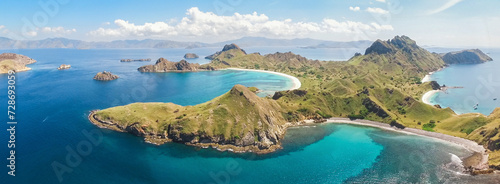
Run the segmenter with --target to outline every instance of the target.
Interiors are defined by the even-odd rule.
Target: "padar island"
[[[173,62],[160,58],[155,65],[150,65],[139,68],[139,72],[184,72],[218,70],[233,68],[266,70],[284,73],[298,78],[302,84],[300,89],[276,92],[273,96],[257,97],[255,88],[236,85],[228,92],[208,102],[192,106],[182,106],[171,103],[138,103],[92,111],[89,116],[90,121],[100,127],[133,134],[145,138],[146,142],[160,144],[172,141],[200,147],[210,147],[225,151],[265,153],[273,152],[281,147],[281,142],[288,127],[301,125],[309,122],[320,123],[332,118],[364,119],[384,123],[392,126],[396,129],[412,128],[449,135],[474,141],[483,146],[487,152],[474,154],[471,158],[478,160],[476,164],[470,164],[473,173],[487,173],[500,168],[500,107],[488,116],[477,113],[471,113],[458,115],[449,108],[442,108],[425,104],[421,99],[424,93],[442,87],[434,81],[421,83],[421,78],[427,74],[452,64],[471,63],[479,63],[492,60],[479,50],[468,50],[444,54],[432,53],[418,46],[415,41],[405,36],[397,36],[390,40],[376,40],[363,54],[357,53],[347,61],[327,61],[311,60],[290,52],[261,55],[257,53],[248,54],[235,44],[226,45],[223,50],[210,56],[211,62],[204,65],[190,64],[185,61]],[[482,157],[488,157],[488,165],[480,164]]]

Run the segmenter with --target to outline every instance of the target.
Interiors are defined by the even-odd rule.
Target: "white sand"
[[[441,91],[439,90],[433,90],[426,92],[422,97],[422,101],[426,104],[427,104],[432,106],[436,104],[434,104],[430,102],[431,98],[437,93]]]
[[[300,89],[299,88],[301,87],[301,83],[299,79],[293,76],[282,73],[270,71],[262,70],[248,69],[232,68],[228,68],[226,69],[232,70],[247,71],[258,72],[269,73],[277,75],[283,76],[292,80],[293,84],[293,85],[290,90]]]
[[[431,81],[431,77],[430,79],[431,74],[432,73],[429,74],[424,76],[424,78],[420,81],[423,83]]]

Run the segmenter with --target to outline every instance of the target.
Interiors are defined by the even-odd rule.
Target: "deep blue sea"
[[[482,114],[489,115],[495,108],[500,107],[500,49],[481,49],[483,52],[488,54],[494,61],[478,64],[452,65],[431,75],[431,80],[436,80],[439,84],[448,86],[463,87],[463,88],[448,89],[446,92],[439,92],[431,98],[431,103],[439,104],[443,107],[449,107],[458,114],[477,112]],[[459,49],[432,49],[430,50],[440,53],[461,50]],[[475,111],[473,107],[477,104],[479,104]]]
[[[113,183],[316,183],[500,183],[500,178],[491,175],[474,177],[461,174],[460,159],[470,154],[463,148],[427,138],[397,133],[374,128],[349,125],[334,124],[289,128],[283,142],[283,149],[271,154],[262,155],[221,152],[211,149],[203,149],[172,143],[157,146],[145,143],[142,138],[131,135],[97,128],[87,120],[90,109],[100,109],[137,102],[171,102],[183,105],[193,105],[205,102],[227,92],[235,84],[254,86],[269,92],[288,89],[292,82],[281,76],[258,72],[224,71],[185,73],[141,73],[136,70],[139,66],[153,63],[159,56],[178,62],[186,52],[193,52],[203,57],[221,48],[188,49],[104,49],[98,50],[42,49],[2,51],[19,53],[37,59],[37,63],[29,65],[33,70],[16,74],[16,167],[16,177],[7,175],[8,139],[6,112],[1,115],[0,151],[1,163],[0,183],[35,183],[39,184],[58,183],[84,184]],[[271,53],[277,51],[285,52],[290,50],[312,59],[344,60],[353,55],[356,50],[326,49],[271,48],[247,48],[247,52]],[[118,80],[104,82],[92,80],[95,74],[103,70],[110,71],[120,76]],[[1,109],[7,110],[7,75],[0,75],[0,90],[6,95],[0,95]],[[154,61],[123,63],[118,61],[124,58],[150,58]],[[56,69],[61,64],[71,64],[72,69],[60,71]],[[197,59],[190,62],[205,63],[205,59]]]

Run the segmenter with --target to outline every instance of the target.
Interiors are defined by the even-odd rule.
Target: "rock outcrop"
[[[192,59],[199,58],[199,56],[197,54],[193,53],[186,53],[184,56],[185,59]]]
[[[31,70],[32,69],[25,66],[36,62],[37,61],[33,59],[23,55],[11,53],[2,53],[4,54],[0,54],[0,73],[6,73],[10,70],[15,70],[13,71],[19,72]]]
[[[488,61],[492,61],[492,58],[482,52],[481,50],[477,49],[467,49],[469,50],[465,50],[454,52],[450,52],[443,55],[442,58],[446,64],[474,64],[483,63]]]
[[[59,70],[63,70],[71,68],[71,65],[61,64],[63,65],[60,65],[57,69]]]
[[[100,72],[95,75],[93,79],[96,80],[107,81],[114,80],[119,78],[118,76],[111,73],[112,72],[102,71],[104,72]]]
[[[173,62],[163,58],[161,58],[157,60],[157,62],[153,65],[148,65],[138,68],[138,71],[143,72],[191,72],[196,71],[211,70],[215,70],[214,68],[207,66],[202,66],[196,63],[190,63],[185,60],[182,60],[178,62]]]

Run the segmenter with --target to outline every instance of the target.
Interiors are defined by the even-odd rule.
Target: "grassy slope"
[[[235,49],[224,52],[218,56],[208,65],[218,68],[234,67],[252,69],[270,70],[289,74],[298,77],[302,84],[301,90],[307,91],[306,95],[298,95],[293,92],[281,92],[283,96],[275,101],[278,105],[273,105],[273,111],[282,113],[279,119],[284,119],[288,121],[300,121],[304,119],[328,117],[347,117],[351,115],[361,115],[366,119],[387,122],[394,120],[408,127],[422,128],[431,121],[435,122],[433,128],[429,130],[466,138],[485,144],[492,140],[498,139],[500,135],[495,133],[500,124],[497,116],[487,116],[475,114],[456,115],[451,109],[440,109],[424,104],[420,99],[425,92],[431,90],[429,83],[420,84],[420,78],[429,72],[441,68],[446,65],[439,57],[417,46],[415,42],[406,37],[398,37],[391,42],[379,41],[382,46],[393,50],[394,52],[378,54],[372,53],[356,56],[345,62],[331,62],[308,60],[298,55],[290,53],[278,53],[263,56],[259,54],[245,54],[239,50]],[[225,101],[223,96],[206,103],[192,107],[174,107],[180,109],[179,114],[186,114],[185,119],[189,119],[190,125],[186,131],[196,131],[200,129],[212,134],[223,134],[227,137],[244,136],[240,130],[250,131],[259,117],[247,115],[245,111],[236,110],[242,105],[232,103],[234,97],[227,97]],[[144,110],[135,115],[137,119],[149,116],[144,114],[152,111]],[[500,154],[492,154],[490,158],[493,165],[499,163],[492,160],[500,160],[496,155]],[[163,120],[169,123],[176,122],[172,118],[178,115],[169,115],[169,119]],[[154,118],[146,120],[133,120],[138,121],[153,122]],[[105,111],[115,116],[120,113]],[[244,119],[234,117],[255,117]],[[485,139],[485,135],[495,134]],[[222,107],[227,110],[218,110]],[[214,103],[220,104],[215,107]]]

